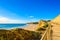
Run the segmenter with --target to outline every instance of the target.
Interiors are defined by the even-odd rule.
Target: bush
[[[47,23],[42,27],[47,28],[48,27],[48,23]]]
[[[43,28],[38,28],[37,31],[45,31],[45,29]]]
[[[18,29],[8,30],[0,30],[0,40],[40,40],[41,36],[42,35],[38,32],[25,30],[24,29],[16,28]]]

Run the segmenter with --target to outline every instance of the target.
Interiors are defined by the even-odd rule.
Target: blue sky
[[[0,18],[0,22],[2,22],[1,20],[3,20],[3,22],[19,22],[21,23],[25,22],[38,21],[41,19],[52,19],[56,17],[56,16],[60,14],[60,0],[0,0]]]

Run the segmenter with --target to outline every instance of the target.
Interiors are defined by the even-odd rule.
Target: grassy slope
[[[41,37],[40,33],[32,31],[30,31],[22,29],[14,29],[12,30],[0,30],[0,40],[39,40]]]

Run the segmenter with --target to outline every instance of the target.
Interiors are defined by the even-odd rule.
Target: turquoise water
[[[0,29],[6,29],[17,28],[22,28],[26,26],[28,24],[0,24]]]

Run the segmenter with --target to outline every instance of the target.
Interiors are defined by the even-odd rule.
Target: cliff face
[[[12,30],[0,30],[0,40],[39,40],[41,38],[41,34],[37,32],[25,30],[23,29],[14,29]]]

